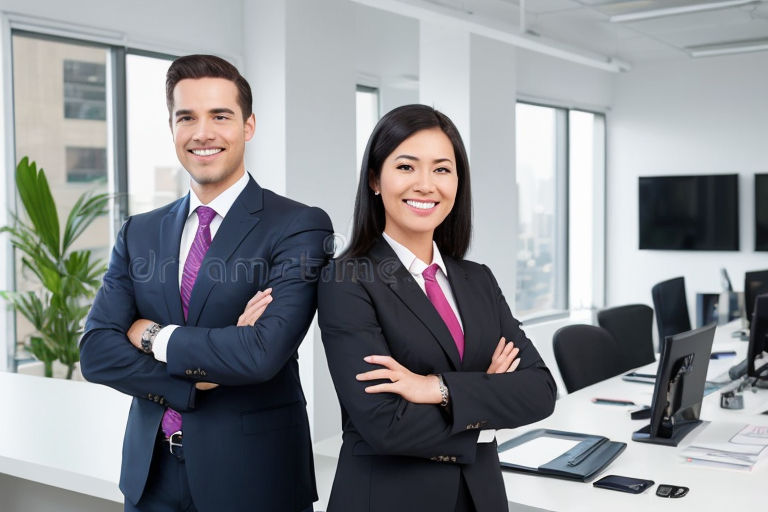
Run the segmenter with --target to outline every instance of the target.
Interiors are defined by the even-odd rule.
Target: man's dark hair
[[[413,104],[396,108],[381,118],[370,137],[363,156],[353,218],[353,228],[350,244],[341,257],[359,257],[367,252],[384,230],[385,214],[381,196],[376,196],[370,186],[371,179],[377,183],[380,178],[384,161],[403,141],[422,130],[438,128],[450,139],[455,155],[458,180],[458,187],[454,205],[450,213],[435,230],[433,237],[441,253],[462,260],[471,241],[472,219],[470,177],[468,157],[458,129],[447,116],[427,105]]]
[[[241,109],[244,121],[248,119],[252,113],[252,94],[249,84],[234,66],[225,60],[212,55],[202,55],[198,54],[179,57],[173,62],[168,70],[166,77],[166,98],[169,115],[173,116],[173,94],[175,87],[181,80],[188,79],[213,78],[223,78],[234,83],[238,92],[237,101]]]

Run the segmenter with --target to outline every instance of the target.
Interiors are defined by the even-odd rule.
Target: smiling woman
[[[471,234],[471,208],[469,167],[463,143],[454,124],[444,115],[425,105],[406,105],[389,112],[374,129],[363,157],[349,249],[324,272],[318,295],[319,324],[332,378],[342,407],[344,438],[327,511],[495,511],[508,508],[495,442],[495,428],[515,428],[545,418],[554,408],[555,384],[541,358],[512,315],[493,275],[486,266],[464,260]]]

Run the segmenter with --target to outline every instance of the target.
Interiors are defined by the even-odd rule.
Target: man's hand
[[[267,288],[266,290],[258,292],[247,304],[244,311],[238,319],[237,326],[253,326],[268,306],[273,301],[271,294],[273,288]]]
[[[141,339],[144,331],[154,323],[153,321],[145,319],[139,319],[134,322],[129,329],[127,333],[127,336],[132,345],[134,345],[137,349],[141,350]]]

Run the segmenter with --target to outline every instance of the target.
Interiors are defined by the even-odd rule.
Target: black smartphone
[[[600,479],[593,483],[593,486],[607,489],[636,494],[642,493],[648,488],[654,485],[653,480],[648,480],[622,476],[614,475],[609,475]]]

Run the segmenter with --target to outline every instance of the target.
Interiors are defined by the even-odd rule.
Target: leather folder
[[[503,461],[501,463],[502,468],[545,476],[583,481],[588,482],[609,465],[626,447],[626,443],[614,441],[602,436],[547,429],[536,429],[504,442],[497,447],[499,453],[543,436],[579,442],[572,448],[551,460],[537,467],[530,467]]]

